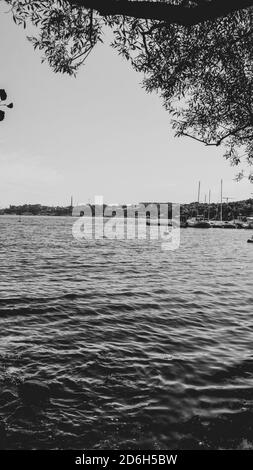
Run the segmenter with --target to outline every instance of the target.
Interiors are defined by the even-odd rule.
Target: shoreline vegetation
[[[46,206],[39,204],[25,204],[23,205],[10,205],[9,208],[0,209],[0,215],[29,216],[72,216],[73,206]],[[186,204],[180,204],[180,211],[182,220],[186,220],[190,218],[200,216],[207,219],[218,220],[220,219],[220,203],[203,203],[194,202]],[[238,219],[245,220],[253,215],[253,198],[243,200],[223,203],[222,212],[224,221],[228,221]],[[166,203],[152,202],[142,202],[146,207],[151,204],[157,205],[159,213],[160,204],[164,204]],[[115,206],[105,205],[104,203],[104,209],[112,207],[115,211]],[[171,203],[168,203],[168,216],[170,216],[170,211]],[[127,210],[129,206],[122,204],[123,209]],[[94,213],[94,205],[88,204],[91,208]],[[131,206],[138,208],[139,204]]]

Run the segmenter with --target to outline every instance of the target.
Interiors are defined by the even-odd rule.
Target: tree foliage
[[[56,72],[75,74],[97,43],[103,41],[103,32],[105,27],[110,27],[114,36],[112,46],[132,64],[134,69],[144,74],[143,84],[149,93],[155,91],[162,96],[166,109],[170,112],[176,136],[189,136],[206,144],[216,146],[225,145],[225,157],[234,165],[246,160],[249,165],[253,165],[253,108],[252,97],[253,77],[252,73],[253,55],[252,48],[253,26],[253,1],[245,0],[175,0],[138,1],[120,0],[50,0],[44,1],[32,0],[8,0],[15,22],[24,26],[30,24],[34,33],[28,37],[35,47],[43,51],[43,60],[47,60]],[[164,13],[160,17],[146,13],[151,4],[164,8]],[[128,13],[137,3],[135,17]],[[248,178],[253,182],[253,175],[251,171]],[[207,11],[211,12],[209,17],[203,13]]]

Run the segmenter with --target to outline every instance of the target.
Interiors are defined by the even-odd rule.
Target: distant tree
[[[103,0],[8,0],[15,22],[24,26],[29,23],[39,28],[39,34],[29,36],[29,40],[44,53],[43,60],[47,60],[56,72],[75,74],[97,43],[102,42],[104,27],[110,27],[114,36],[112,45],[122,55],[131,62],[135,70],[144,73],[144,86],[148,92],[156,91],[161,95],[166,109],[171,113],[173,126],[177,136],[187,136],[202,142],[209,146],[225,145],[225,156],[234,166],[245,160],[249,165],[253,165],[253,107],[252,98],[253,76],[253,50],[252,46],[253,26],[253,0]],[[251,171],[248,178],[253,182],[253,175]],[[237,178],[244,176],[241,171]]]
[[[7,96],[7,94],[5,90],[4,89],[0,89],[0,121],[3,121],[5,117],[5,111],[3,111],[3,108],[13,108],[13,103],[6,104]]]

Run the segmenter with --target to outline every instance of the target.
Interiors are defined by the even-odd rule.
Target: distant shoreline
[[[56,217],[72,217],[73,206],[44,206],[40,204],[25,204],[23,205],[11,205],[7,208],[0,209],[0,215],[5,216],[25,216],[29,217],[33,216]],[[180,211],[182,220],[186,220],[193,217],[199,216],[210,219],[219,220],[221,211],[221,203],[205,203],[191,202],[193,203],[181,204],[180,207]],[[253,216],[253,197],[245,200],[224,202],[222,206],[223,221],[235,220],[238,219],[243,220]],[[169,207],[173,203],[156,202],[149,201],[133,204],[132,207],[138,207],[139,204],[143,204],[147,207],[149,205],[157,205],[159,212],[161,204],[168,204]],[[125,208],[125,212],[129,206],[123,203],[120,207]],[[92,213],[94,213],[94,205],[90,204],[86,204],[92,208]],[[104,204],[104,209],[110,205]],[[167,217],[167,214],[163,214],[162,217]]]

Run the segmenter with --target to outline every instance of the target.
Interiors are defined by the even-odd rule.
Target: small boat
[[[188,223],[186,221],[184,222],[185,221],[180,221],[180,228],[187,228],[188,227]]]
[[[210,222],[198,217],[194,218],[192,218],[187,220],[188,227],[197,228],[209,228],[211,227]]]
[[[235,229],[236,227],[236,225],[234,223],[230,222],[226,222],[225,221],[224,226],[223,228],[228,229]]]
[[[153,220],[148,218],[146,221],[146,225],[149,226],[172,226],[172,220],[170,219],[153,219]]]
[[[211,227],[214,228],[222,228],[224,227],[224,223],[220,221],[212,220],[211,222],[210,220]]]
[[[247,221],[248,227],[249,229],[253,229],[253,216],[249,217],[247,217]]]
[[[249,239],[248,238],[247,243],[253,243],[253,238]]]
[[[235,223],[226,221],[210,221],[211,227],[214,228],[234,229],[238,228],[237,227],[237,225]]]

